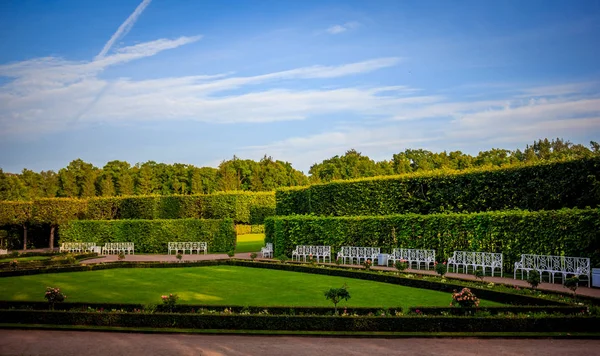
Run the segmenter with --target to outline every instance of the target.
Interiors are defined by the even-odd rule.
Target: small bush
[[[120,261],[125,259],[125,253],[122,251],[120,251],[118,255],[118,260]]]
[[[181,261],[182,257],[183,257],[181,253],[177,253],[176,256],[175,256],[178,261]]]
[[[227,253],[228,256],[230,257],[234,257],[235,255],[235,251],[232,249],[233,250],[229,250]]]
[[[340,288],[332,288],[324,293],[324,297],[325,296],[327,300],[331,300],[334,305],[335,313],[336,315],[337,313],[337,304],[342,300],[346,300],[346,301],[351,298],[350,294],[347,290],[347,285],[344,284],[344,286]]]
[[[527,281],[533,289],[536,289],[540,283],[541,281],[540,273],[537,270],[533,270],[529,272],[527,279]]]
[[[364,266],[365,270],[370,270],[370,269],[372,265],[372,261],[370,259],[366,259],[363,263],[362,265]]]
[[[66,299],[66,295],[65,295],[61,292],[59,288],[48,287],[46,288],[45,297],[50,305],[50,309],[53,310],[54,308],[54,304],[58,302],[62,302]]]
[[[460,292],[452,294],[452,299],[451,306],[459,306],[464,308],[468,308],[477,307],[479,304],[479,299],[473,294],[469,288],[463,288]]]
[[[257,253],[253,252],[251,253],[249,254],[251,255],[249,255],[252,261],[254,261],[257,257]]]
[[[576,297],[576,290],[578,289],[579,281],[580,281],[578,277],[577,276],[573,276],[569,278],[566,278],[564,282],[564,287],[568,288],[569,289],[573,292],[575,299]]]
[[[10,261],[9,265],[11,269],[16,270],[18,269],[19,265],[19,261],[17,260],[13,260],[11,261]]]
[[[447,267],[446,262],[441,263],[437,263],[436,261],[434,268],[436,272],[438,275],[443,276],[447,273]]]
[[[397,260],[394,265],[395,268],[400,272],[401,272],[405,271],[408,267],[408,263],[406,260],[402,259],[403,260]]]
[[[483,270],[482,269],[478,269],[474,271],[474,275],[476,279],[480,279],[483,282],[485,275]]]
[[[176,305],[178,299],[178,295],[176,294],[171,294],[167,295],[162,295],[161,298],[163,303],[163,307],[169,312],[173,312],[174,309]]]
[[[288,261],[288,257],[287,256],[282,254],[283,255],[278,256],[277,259],[282,263],[284,263]]]

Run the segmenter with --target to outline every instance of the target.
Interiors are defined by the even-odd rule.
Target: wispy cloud
[[[330,34],[334,34],[333,35],[342,33],[352,29],[354,29],[362,25],[358,22],[352,21],[354,22],[347,22],[343,24],[339,24],[331,26],[325,30]]]
[[[128,33],[134,25],[146,7],[150,4],[151,0],[143,0],[137,7],[131,15],[123,22],[105,45],[98,55],[94,58],[97,60],[103,58],[117,41]]]

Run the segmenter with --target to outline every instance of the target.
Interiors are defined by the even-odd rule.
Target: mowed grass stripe
[[[238,235],[237,240],[235,252],[239,253],[254,252],[260,252],[261,248],[265,246],[264,239],[266,234],[246,234],[244,235]]]
[[[210,267],[143,269],[114,269],[98,271],[32,275],[30,276],[0,278],[0,300],[39,301],[43,299],[46,286],[59,287],[66,294],[69,302],[156,303],[161,303],[161,295],[172,293],[179,295],[181,304],[193,304],[267,306],[328,306],[332,303],[324,298],[324,292],[330,288],[337,288],[347,284],[352,299],[339,305],[373,307],[448,306],[452,296],[448,293],[355,279],[294,272],[232,266],[212,266]],[[503,304],[483,300],[481,306],[499,306]]]

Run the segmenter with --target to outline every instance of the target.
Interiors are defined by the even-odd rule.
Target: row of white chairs
[[[168,254],[171,254],[173,251],[176,255],[180,250],[184,255],[187,251],[191,254],[195,253],[199,255],[202,250],[205,255],[207,252],[207,242],[168,242]]]

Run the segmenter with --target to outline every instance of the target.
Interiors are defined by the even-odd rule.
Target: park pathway
[[[600,340],[554,339],[478,339],[474,338],[432,339],[408,338],[402,339],[269,336],[209,335],[177,334],[155,334],[35,330],[0,330],[0,355],[57,356],[96,356],[145,355],[216,356],[229,355],[240,356],[255,355],[266,356],[299,355],[340,355],[349,356],[382,355],[440,356],[502,355],[553,356],[578,355],[592,356],[600,355]]]

